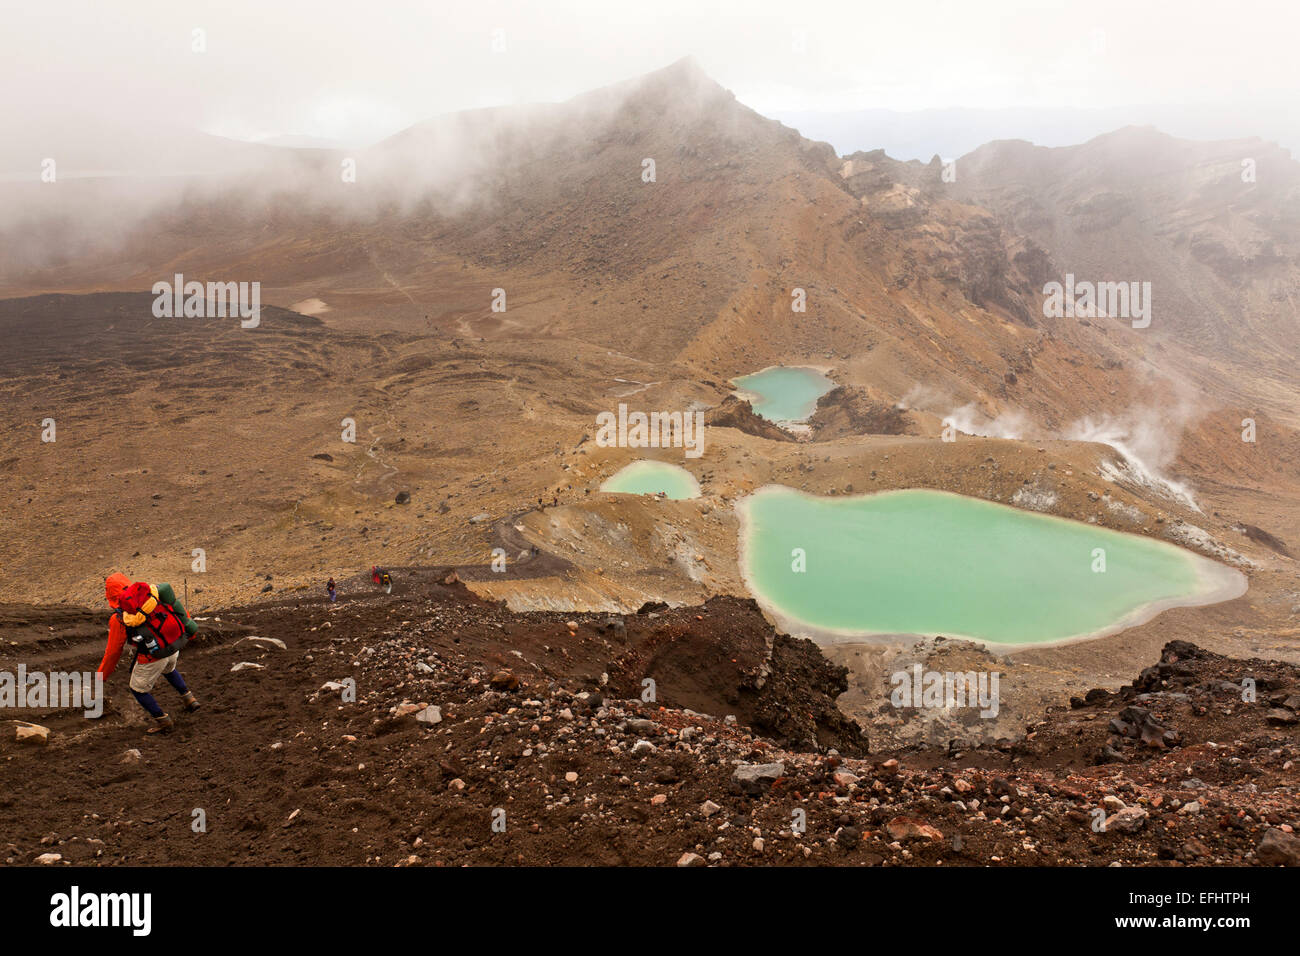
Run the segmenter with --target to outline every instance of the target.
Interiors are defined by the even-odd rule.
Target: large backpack
[[[171,606],[160,601],[157,588],[143,582],[137,582],[122,591],[119,601],[119,613],[131,636],[131,640],[141,652],[155,659],[165,658],[178,652],[188,641],[184,620]]]

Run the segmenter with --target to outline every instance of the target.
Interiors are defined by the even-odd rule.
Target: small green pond
[[[624,467],[600,485],[600,491],[640,495],[649,494],[656,495],[662,493],[669,499],[687,499],[700,497],[700,487],[693,475],[682,467],[668,463],[651,460],[639,460]]]
[[[816,409],[818,399],[835,387],[835,382],[816,369],[791,366],[775,366],[732,380],[740,396],[750,401],[756,415],[776,423],[800,423],[810,417]]]

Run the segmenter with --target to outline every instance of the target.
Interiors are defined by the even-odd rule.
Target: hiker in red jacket
[[[144,582],[132,583],[124,574],[116,573],[105,580],[105,597],[114,612],[110,620],[108,642],[105,654],[97,670],[106,680],[117,667],[122,649],[128,641],[137,647],[132,662],[129,686],[138,703],[155,719],[148,733],[169,732],[174,726],[172,718],[164,712],[151,693],[160,677],[164,677],[181,696],[186,710],[191,713],[199,708],[199,703],[176,668],[180,650],[197,631],[197,625],[191,620],[169,584],[150,585]]]

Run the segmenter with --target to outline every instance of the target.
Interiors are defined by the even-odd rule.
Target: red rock
[[[886,830],[892,839],[900,842],[915,839],[925,839],[937,842],[942,841],[944,837],[941,831],[915,818],[900,816],[893,819],[886,824]]]

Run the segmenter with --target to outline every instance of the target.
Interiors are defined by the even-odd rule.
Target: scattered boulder
[[[1135,705],[1130,705],[1121,710],[1118,716],[1111,719],[1109,727],[1112,733],[1124,738],[1136,739],[1146,746],[1161,749],[1177,743],[1177,733],[1157,718],[1146,708]]]
[[[764,764],[740,764],[734,771],[731,780],[732,787],[742,793],[752,796],[757,796],[766,792],[778,778],[784,775],[785,767],[782,761]]]
[[[1268,865],[1277,865],[1291,867],[1300,866],[1300,838],[1277,828],[1271,828],[1265,834],[1255,852],[1257,859]]]
[[[16,726],[16,742],[34,745],[43,746],[48,744],[50,730],[44,726],[36,724],[21,723]]]
[[[901,842],[912,840],[923,839],[935,842],[941,842],[944,838],[942,832],[918,819],[905,816],[899,816],[889,821],[885,828],[891,839]]]
[[[1149,815],[1145,808],[1129,806],[1122,809],[1113,814],[1105,820],[1105,830],[1109,832],[1116,831],[1124,833],[1136,833],[1144,827]]]
[[[238,639],[233,646],[236,646],[245,641],[251,641],[261,643],[269,644],[283,650],[288,649],[286,644],[282,639],[256,636],[250,636]]]

